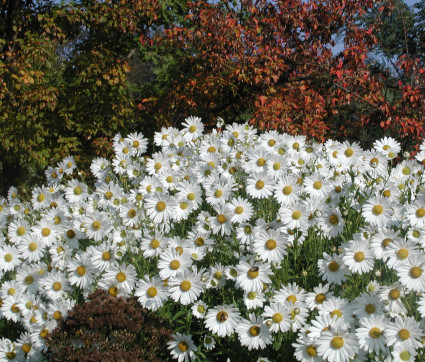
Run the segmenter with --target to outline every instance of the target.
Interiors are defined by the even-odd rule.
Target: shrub
[[[113,297],[100,289],[89,295],[87,302],[81,305],[76,305],[67,318],[61,321],[58,326],[45,341],[54,360],[63,361],[162,361],[167,354],[166,343],[170,338],[171,331],[166,321],[160,317],[154,316],[145,309],[141,308],[134,298]]]

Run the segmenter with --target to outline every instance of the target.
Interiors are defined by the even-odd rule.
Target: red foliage
[[[414,77],[414,85],[401,85],[402,95],[399,99],[385,99],[385,77],[381,74],[372,74],[367,63],[367,55],[370,49],[378,41],[375,35],[379,28],[379,17],[374,26],[364,29],[357,25],[356,19],[378,4],[371,0],[334,0],[312,1],[290,0],[285,1],[241,0],[236,10],[230,2],[224,1],[220,6],[201,1],[189,3],[189,13],[186,27],[176,26],[151,39],[143,38],[143,42],[175,50],[177,54],[185,54],[180,59],[183,71],[176,75],[172,85],[162,96],[143,103],[144,110],[153,110],[169,120],[198,113],[201,108],[210,119],[220,116],[229,121],[238,111],[237,105],[245,105],[250,111],[250,121],[261,128],[279,129],[292,134],[304,134],[322,141],[329,137],[359,137],[359,129],[368,126],[373,129],[387,130],[398,136],[419,139],[423,131],[424,98],[421,89],[424,79],[416,60],[400,59],[400,68]],[[337,55],[332,53],[335,36],[340,30],[345,32],[344,51]],[[391,11],[391,5],[383,1],[380,12]]]

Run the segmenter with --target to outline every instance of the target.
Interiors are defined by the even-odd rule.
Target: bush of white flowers
[[[14,187],[10,189],[7,198],[0,199],[0,306],[0,318],[24,330],[16,340],[0,338],[0,360],[49,360],[45,339],[74,306],[96,289],[102,289],[113,296],[135,296],[142,306],[169,320],[173,328],[173,340],[169,341],[170,359],[211,361],[216,360],[245,361],[367,361],[371,360],[402,361],[424,360],[425,274],[425,201],[424,176],[425,144],[413,160],[406,157],[395,165],[394,160],[401,151],[399,143],[388,137],[375,142],[373,149],[365,151],[357,143],[329,141],[323,144],[308,142],[304,136],[292,136],[272,131],[261,133],[249,125],[223,125],[207,134],[199,117],[188,117],[182,130],[165,128],[155,134],[154,143],[157,150],[150,156],[144,156],[148,142],[140,133],[114,137],[115,157],[111,160],[96,158],[90,167],[96,181],[91,183],[80,177],[72,156],[46,170],[46,184],[32,190],[31,200],[23,200]]]

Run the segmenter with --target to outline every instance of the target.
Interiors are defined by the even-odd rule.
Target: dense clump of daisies
[[[30,202],[23,200],[15,188],[10,188],[7,199],[0,199],[0,242],[1,298],[0,317],[19,324],[25,331],[15,342],[3,337],[0,341],[0,359],[38,361],[48,356],[45,339],[74,306],[96,289],[102,289],[113,296],[136,296],[141,306],[171,320],[175,333],[168,345],[171,357],[179,361],[225,359],[236,360],[281,360],[292,349],[293,357],[301,361],[364,361],[368,360],[409,361],[424,357],[423,348],[425,305],[425,191],[423,184],[425,145],[414,159],[405,158],[395,165],[394,160],[401,151],[399,143],[386,137],[374,143],[373,149],[365,151],[357,143],[329,141],[323,144],[309,143],[304,136],[292,136],[271,131],[260,134],[252,126],[235,124],[219,127],[206,135],[200,118],[192,117],[185,120],[184,129],[165,128],[155,134],[154,142],[158,151],[146,157],[147,141],[140,133],[114,137],[115,157],[111,160],[100,158],[94,160],[90,168],[97,181],[91,186],[79,177],[72,156],[46,170],[46,184],[33,189]]]

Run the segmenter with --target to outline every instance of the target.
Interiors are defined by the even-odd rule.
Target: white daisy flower
[[[179,333],[177,333],[170,336],[174,339],[166,343],[170,351],[172,358],[176,359],[180,362],[187,361],[195,359],[195,352],[197,349],[193,342],[191,335],[186,335]]]
[[[265,324],[263,318],[260,316],[256,317],[254,313],[250,313],[248,316],[250,320],[244,319],[241,320],[236,328],[238,335],[239,340],[242,346],[248,347],[249,352],[253,349],[264,349],[267,345],[272,343],[272,338],[269,330]]]
[[[102,240],[109,232],[111,229],[111,221],[109,217],[104,213],[95,211],[89,214],[84,215],[81,220],[84,226],[84,230],[88,238],[92,239],[97,242]]]
[[[400,283],[408,289],[416,292],[421,293],[425,292],[425,259],[423,255],[418,253],[412,256],[404,262],[397,265],[397,274],[399,278]]]
[[[338,285],[342,284],[342,282],[346,280],[346,276],[349,274],[347,268],[343,262],[342,257],[335,253],[331,256],[324,252],[323,255],[324,259],[318,259],[319,276],[322,276],[322,280],[323,280],[329,283],[334,283]]]
[[[374,293],[367,293],[363,292],[360,296],[356,297],[352,306],[353,313],[355,314],[357,319],[367,318],[371,318],[373,316],[380,315],[384,315],[384,306],[380,299],[378,295]]]
[[[19,248],[18,248],[21,253],[21,257],[29,262],[38,262],[44,255],[46,247],[42,239],[38,234],[31,233],[26,235],[19,244]]]
[[[18,248],[14,246],[10,246],[5,244],[1,246],[0,247],[0,269],[4,272],[11,271],[20,266],[22,262],[20,258],[21,258],[21,253],[20,253]]]
[[[380,227],[384,226],[390,220],[393,213],[391,206],[389,202],[386,198],[380,197],[372,197],[363,205],[362,210],[362,214],[366,221],[375,226]]]
[[[372,270],[374,266],[374,254],[372,249],[370,249],[369,241],[360,237],[351,241],[344,245],[344,256],[341,258],[350,271],[355,274],[361,274],[366,273]]]
[[[238,284],[246,291],[262,292],[264,285],[271,283],[270,277],[273,273],[268,263],[256,262],[252,260],[248,262],[240,261],[237,267],[237,275],[236,279]]]
[[[246,191],[248,195],[255,199],[260,199],[267,198],[273,194],[274,188],[274,181],[270,178],[266,172],[256,173],[250,175],[246,182]]]
[[[318,346],[317,351],[318,355],[330,362],[344,362],[354,358],[359,348],[357,339],[355,335],[349,332],[344,328],[339,327],[335,328],[331,328],[323,332],[319,338],[317,338],[316,342]]]
[[[415,321],[414,317],[407,317],[395,316],[394,322],[388,322],[385,329],[384,333],[387,341],[388,346],[396,346],[419,348],[423,347],[422,340],[423,331],[421,328],[419,323]]]
[[[187,252],[181,254],[173,250],[168,249],[161,253],[158,263],[159,275],[164,280],[177,275],[179,273],[181,273],[186,269],[190,268],[192,264],[192,260]]]
[[[309,292],[307,293],[305,302],[310,310],[312,310],[319,309],[325,300],[326,301],[329,297],[330,296],[329,289],[329,284],[325,284],[323,287],[321,283],[318,286],[313,288],[313,292]]]
[[[224,337],[232,335],[240,322],[240,313],[238,309],[232,305],[219,305],[209,310],[205,318],[205,325],[212,333],[216,334],[220,337]]]
[[[356,335],[358,339],[360,348],[361,348],[368,352],[377,354],[378,356],[381,352],[384,355],[388,355],[388,349],[384,335],[385,330],[387,322],[385,315],[373,315],[368,318],[360,319],[360,327],[356,328]]]
[[[208,310],[208,305],[204,302],[201,300],[196,301],[192,307],[191,306],[192,313],[196,318],[200,319],[204,319]]]
[[[244,291],[243,301],[247,309],[249,310],[251,309],[262,308],[264,303],[266,300],[263,293],[259,292],[249,291]]]
[[[169,290],[171,297],[175,302],[179,302],[183,305],[187,305],[192,303],[197,300],[197,299],[203,291],[201,283],[201,279],[199,274],[186,269],[183,272],[169,278],[169,283],[170,287]]]
[[[109,286],[108,282],[113,283],[119,290],[123,290],[125,293],[130,294],[134,288],[136,281],[137,274],[134,266],[130,264],[122,264],[117,267],[111,267],[110,269],[106,269],[99,283],[99,288],[105,289],[104,286]]]
[[[272,303],[268,306],[265,306],[262,315],[265,319],[264,323],[269,327],[270,332],[274,333],[278,333],[280,331],[284,333],[289,331],[292,322],[290,313],[290,309],[287,307],[287,303],[283,303],[279,302],[280,303]]]
[[[69,282],[64,272],[54,270],[49,273],[41,278],[39,282],[42,289],[44,293],[49,299],[54,300],[63,298],[67,293],[70,289]]]
[[[135,296],[138,297],[138,300],[143,307],[154,311],[163,306],[164,302],[168,299],[169,295],[168,288],[164,284],[159,277],[154,277],[150,278],[145,276],[143,280],[138,280],[135,290]]]
[[[152,195],[147,196],[145,200],[145,208],[147,214],[154,223],[158,224],[163,222],[166,223],[171,220],[176,212],[177,208],[177,203],[176,198],[172,196],[167,194],[154,192]]]

